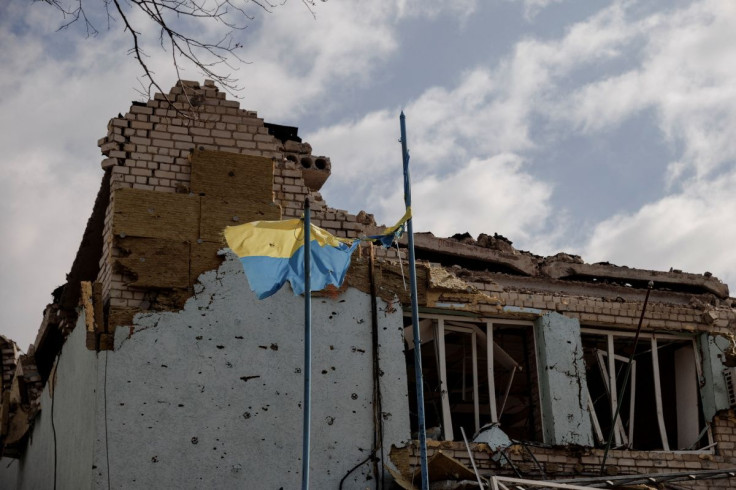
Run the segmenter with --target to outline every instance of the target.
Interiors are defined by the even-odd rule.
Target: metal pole
[[[311,235],[310,203],[307,197],[304,206],[304,275],[305,279],[304,320],[305,335],[304,342],[304,395],[303,430],[302,485],[302,490],[308,490],[309,486],[310,452],[310,419],[311,397],[311,279],[310,275],[311,259],[311,251],[310,247]]]
[[[616,429],[616,423],[621,407],[631,371],[632,362],[635,355],[649,298],[652,289],[654,285],[653,281],[649,281],[647,290],[636,332],[632,349],[632,353],[629,357],[625,373],[622,389],[621,391],[622,395],[618,401],[616,409],[612,420],[612,424],[607,441],[599,472],[602,476],[605,469],[605,465],[612,442],[613,437]],[[614,387],[608,388],[612,391]],[[612,356],[613,352],[608,354]]]
[[[414,342],[414,356],[417,405],[421,468],[422,490],[429,490],[429,480],[427,462],[426,435],[423,388],[423,383],[421,353],[421,343],[418,319],[418,310],[413,227],[413,220],[411,216],[407,222],[409,265],[411,296],[412,323]],[[409,155],[407,147],[407,142],[405,122],[405,116],[402,110],[400,117],[401,139],[403,163],[405,205],[407,209],[411,207],[411,196],[409,166]]]

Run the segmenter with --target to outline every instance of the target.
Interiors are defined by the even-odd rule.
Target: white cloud
[[[732,251],[736,238],[736,227],[732,224],[736,211],[736,196],[732,193],[736,183],[736,170],[716,181],[692,184],[683,192],[671,195],[643,207],[635,213],[615,215],[595,226],[590,239],[583,249],[584,257],[590,261],[609,260],[613,262],[648,269],[667,270],[671,267],[691,272],[704,272],[707,268],[722,280],[733,283],[736,279],[736,256]]]
[[[634,31],[639,31],[643,48],[634,68],[617,75],[592,82],[579,88],[573,97],[563,101],[558,110],[564,117],[568,116],[586,132],[603,131],[619,125],[637,113],[647,109],[654,109],[663,135],[674,145],[682,144],[685,148],[679,159],[670,165],[669,181],[677,181],[692,171],[699,178],[705,177],[725,164],[732,164],[736,157],[736,141],[730,136],[736,129],[736,67],[732,62],[736,49],[736,31],[732,28],[736,19],[736,5],[729,2],[702,1],[693,4],[687,8],[665,14],[654,14],[635,23]]]
[[[415,231],[430,230],[437,236],[449,236],[456,233],[468,232],[474,236],[483,233],[496,232],[523,241],[528,239],[543,226],[551,211],[548,202],[551,192],[551,186],[537,180],[523,169],[523,162],[517,154],[501,154],[487,159],[474,159],[457,171],[441,177],[433,175],[422,179],[412,185],[412,207],[415,218]],[[392,210],[403,209],[403,189],[390,197],[379,201],[379,207],[386,215]]]
[[[253,63],[251,72],[243,79],[245,97],[249,106],[258,107],[260,112],[274,119],[289,117],[295,119],[310,110],[323,110],[335,102],[330,99],[331,88],[347,84],[367,86],[377,69],[398,51],[397,30],[400,22],[408,18],[431,18],[444,15],[461,22],[474,11],[476,0],[465,0],[458,2],[404,0],[396,4],[389,2],[335,2],[318,8],[314,19],[300,2],[289,2],[272,15],[264,17],[260,36],[247,42],[243,57]]]

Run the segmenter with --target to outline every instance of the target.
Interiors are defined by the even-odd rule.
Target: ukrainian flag
[[[288,280],[296,296],[304,292],[304,233],[303,220],[299,219],[281,221],[258,221],[236,226],[227,227],[223,232],[229,248],[239,256],[251,288],[261,300],[276,293]],[[339,238],[316,226],[311,224],[311,291],[323,290],[329,283],[339,287],[342,283],[350,264],[350,257],[360,241]]]

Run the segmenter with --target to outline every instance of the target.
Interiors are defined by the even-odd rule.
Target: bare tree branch
[[[34,0],[44,2],[59,10],[64,21],[58,30],[64,30],[77,23],[82,25],[87,37],[99,35],[94,19],[99,19],[103,14],[109,30],[116,19],[122,21],[124,31],[130,33],[132,45],[128,52],[134,57],[142,69],[141,94],[150,98],[152,88],[162,93],[169,105],[181,113],[159,84],[153,71],[146,62],[147,55],[143,49],[143,28],[134,25],[132,12],[136,9],[157,27],[159,43],[162,49],[169,52],[177,78],[181,80],[181,62],[192,65],[207,79],[211,79],[233,96],[239,98],[238,79],[232,74],[239,69],[235,64],[249,63],[241,58],[237,53],[244,45],[234,37],[236,33],[244,31],[256,15],[247,12],[248,5],[269,14],[289,0],[282,0],[279,4],[266,0],[87,0],[88,4],[84,4],[82,0]],[[211,23],[216,23],[214,31],[221,33],[219,38],[210,39],[198,29]],[[300,0],[310,14],[316,18],[315,0]],[[92,16],[88,16],[87,7],[96,9]]]

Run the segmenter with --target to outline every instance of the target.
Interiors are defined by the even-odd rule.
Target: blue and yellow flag
[[[236,226],[227,227],[224,232],[229,248],[239,256],[251,288],[261,300],[276,293],[288,280],[296,296],[304,292],[304,237],[303,222],[300,218],[282,221],[258,221]],[[341,286],[350,264],[351,255],[360,241],[339,238],[316,226],[311,224],[311,291],[323,290],[329,284]]]
[[[367,240],[379,242],[386,248],[390,248],[394,241],[398,241],[405,230],[407,221],[412,217],[411,211],[411,207],[408,207],[405,213],[399,221],[394,226],[386,228],[381,235],[373,235],[366,237]]]

